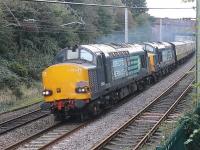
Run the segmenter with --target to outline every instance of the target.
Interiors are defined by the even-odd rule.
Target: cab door
[[[105,85],[107,82],[106,66],[106,59],[104,54],[103,53],[99,53],[97,56],[97,76],[98,80],[97,78],[99,85],[99,87],[101,90],[104,89]]]

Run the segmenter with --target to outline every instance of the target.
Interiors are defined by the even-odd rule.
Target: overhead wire
[[[23,27],[31,28],[31,24],[34,25],[36,25],[39,30],[46,29],[47,29],[50,31],[48,32],[53,31],[62,31],[62,32],[67,29],[75,29],[72,27],[68,27],[70,26],[65,27],[61,27],[58,25],[52,25],[51,22],[48,22],[48,20],[37,20],[36,22],[44,23],[48,23],[44,25],[35,23],[27,22],[27,27],[26,25]],[[41,2],[54,3],[65,4],[66,6],[69,5],[78,5],[91,6],[108,7],[112,7],[110,6],[114,7],[121,8],[126,8],[125,6],[109,5],[95,4],[79,3],[70,2],[56,1],[37,0],[29,0],[27,1],[29,2]],[[90,32],[94,32],[103,31],[99,29],[106,29],[106,27],[97,27],[97,30],[94,30]],[[144,7],[132,7],[130,8],[140,9],[144,9]],[[106,21],[112,21],[112,17],[111,19],[103,19]],[[180,9],[190,9],[188,8],[177,8]],[[164,8],[167,9],[176,9],[174,8]],[[112,31],[113,32],[122,32],[120,31],[114,31],[116,30]],[[84,28],[82,32],[88,33],[86,32],[88,31],[84,31]],[[85,24],[84,26],[90,26],[86,24]],[[123,25],[124,25],[124,21],[123,23],[120,24]],[[154,9],[152,8],[146,8],[149,9]],[[28,0],[22,0],[22,1],[26,1]],[[78,29],[74,31],[79,31]],[[163,9],[161,8],[156,8],[159,9]],[[55,13],[53,12],[48,12],[51,13]],[[33,13],[35,13],[34,10]],[[15,21],[17,20],[12,20]],[[114,14],[113,16],[115,16]],[[47,24],[49,23],[49,25]],[[40,30],[39,32],[41,32]],[[72,31],[73,33],[73,30]]]
[[[161,8],[157,7],[135,7],[131,6],[119,5],[108,5],[100,4],[84,3],[68,2],[64,1],[48,0],[20,0],[23,1],[36,2],[40,2],[40,3],[42,2],[56,4],[56,3],[59,4],[64,4],[75,5],[90,6],[103,7],[107,7],[122,8],[128,8],[126,7],[133,9],[194,9],[197,7],[173,7],[175,8],[171,7],[161,7],[163,8],[159,7]]]

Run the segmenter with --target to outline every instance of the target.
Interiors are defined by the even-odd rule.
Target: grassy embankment
[[[39,83],[34,83],[34,85],[32,87],[28,88],[25,86],[21,86],[20,89],[21,93],[22,91],[22,96],[20,98],[18,97],[9,89],[8,88],[0,91],[0,113],[10,111],[27,106],[43,101],[43,98],[41,94],[42,89],[41,88],[41,84]]]

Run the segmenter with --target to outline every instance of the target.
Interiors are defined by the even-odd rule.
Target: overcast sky
[[[149,10],[149,14],[151,14],[153,16],[164,18],[164,17],[173,18],[185,18],[192,17],[192,18],[196,17],[196,13],[195,10],[155,10],[151,9],[153,10]],[[147,0],[147,6],[150,7],[192,7],[197,5],[194,3],[183,3],[182,0]]]

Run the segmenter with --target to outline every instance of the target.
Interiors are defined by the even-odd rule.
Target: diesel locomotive
[[[72,49],[66,48],[60,51],[55,58],[54,64],[43,71],[42,75],[44,92],[43,93],[46,103],[50,104],[51,112],[55,115],[57,119],[63,119],[67,116],[75,116],[79,115],[83,120],[85,116],[99,114],[102,110],[113,105],[123,98],[136,91],[142,90],[145,85],[156,81],[161,77],[171,72],[179,64],[183,62],[195,52],[195,42],[191,41],[187,41],[185,42],[173,42],[169,43],[165,42],[155,42],[140,44],[99,44],[81,45]]]

